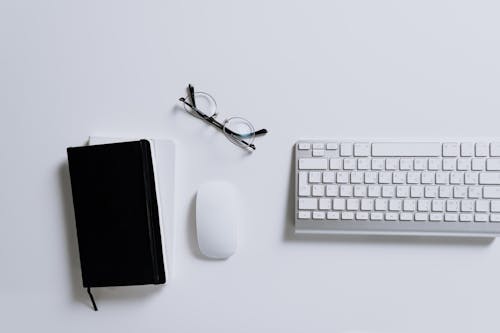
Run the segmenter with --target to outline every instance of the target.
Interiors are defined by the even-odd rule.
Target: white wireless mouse
[[[196,202],[196,221],[197,237],[200,250],[202,254],[208,257],[216,259],[225,259],[231,256],[235,253],[237,245],[237,227],[242,216],[242,204],[239,192],[234,185],[227,182],[219,181],[212,181],[202,184],[197,193]]]

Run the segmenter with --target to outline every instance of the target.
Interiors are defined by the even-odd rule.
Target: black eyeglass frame
[[[265,129],[262,129],[243,135],[235,132],[225,126],[225,125],[230,118],[227,119],[222,123],[216,120],[217,113],[211,116],[209,116],[204,113],[197,108],[194,96],[194,89],[192,85],[188,85],[188,95],[191,100],[191,104],[183,97],[179,98],[179,100],[186,105],[195,112],[197,116],[211,125],[223,132],[231,135],[234,140],[240,143],[246,148],[251,149],[253,152],[256,148],[255,145],[246,141],[245,142],[245,138],[256,136],[255,137],[263,135],[269,132]]]

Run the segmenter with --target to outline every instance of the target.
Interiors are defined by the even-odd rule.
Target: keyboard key
[[[340,156],[352,156],[353,152],[353,147],[352,143],[341,143],[340,146]]]
[[[353,184],[359,184],[363,182],[363,173],[361,172],[352,172],[351,175],[351,181],[349,181]]]
[[[444,211],[444,201],[442,200],[432,200],[432,211],[435,212],[440,212]]]
[[[403,210],[406,211],[410,211],[412,212],[416,210],[416,201],[414,200],[408,199],[403,201]]]
[[[500,142],[492,142],[494,143],[490,143],[490,156],[496,157],[500,156]]]
[[[394,172],[393,175],[393,183],[396,184],[401,184],[405,183],[406,179],[406,173],[402,172]]]
[[[351,185],[341,185],[340,188],[340,196],[343,197],[351,197],[353,194],[353,186]]]
[[[373,200],[367,199],[362,199],[361,202],[361,210],[370,211],[373,209]]]
[[[491,212],[500,212],[500,200],[492,200],[491,202],[491,206],[490,208]]]
[[[368,159],[363,158],[358,160],[358,170],[366,170],[370,169],[370,160]]]
[[[311,212],[309,211],[299,211],[298,214],[298,218],[301,219],[311,219]]]
[[[477,200],[476,203],[476,212],[488,212],[489,210],[489,202],[486,200]]]
[[[324,149],[325,147],[324,143],[313,143],[313,149]]]
[[[439,189],[439,197],[442,198],[448,198],[452,196],[452,188],[449,186],[440,186]]]
[[[347,158],[343,160],[343,166],[344,170],[354,170],[356,167],[356,160],[351,158]]]
[[[322,210],[331,210],[332,202],[332,200],[330,199],[323,198],[319,199],[319,209]]]
[[[447,222],[457,222],[458,220],[458,214],[450,213],[446,213],[444,217],[444,220]]]
[[[403,185],[398,185],[396,189],[396,197],[400,198],[409,197],[409,190],[410,192],[409,186]]]
[[[496,172],[492,172],[484,173],[484,172],[479,174],[479,184],[492,185],[500,185],[500,173]]]
[[[385,199],[376,199],[375,202],[375,210],[380,211],[385,211],[387,208],[387,200]]]
[[[318,201],[317,199],[313,198],[300,198],[298,202],[299,202],[298,206],[300,210],[312,210],[317,209]]]
[[[352,212],[342,212],[341,214],[342,220],[353,220],[354,218],[354,213]]]
[[[490,217],[490,222],[492,222],[496,223],[500,222],[500,214],[491,214]]]
[[[401,159],[400,162],[400,170],[412,170],[413,168],[413,164],[411,159]]]
[[[389,159],[387,159],[385,163],[386,165],[386,170],[395,170],[399,169],[399,161],[397,159],[391,158]]]
[[[309,185],[301,185],[303,186],[299,186],[299,196],[310,196],[311,194],[311,186]]]
[[[472,170],[477,171],[481,171],[485,169],[485,159],[481,159],[476,158],[472,159]]]
[[[446,211],[449,212],[457,212],[459,209],[459,202],[456,200],[447,200],[446,205]]]
[[[443,159],[443,164],[442,169],[450,171],[455,169],[456,167],[456,161],[455,159],[447,158],[445,159]]]
[[[370,219],[376,221],[382,220],[383,218],[383,213],[380,213],[374,212],[370,214]]]
[[[342,165],[342,160],[338,158],[334,158],[330,159],[330,169],[333,170],[340,170]]]
[[[327,145],[326,149],[329,150],[337,150],[338,148],[338,144],[336,143],[327,143]]]
[[[468,192],[468,197],[471,198],[480,198],[482,193],[481,187],[475,186],[471,186],[473,187],[469,187]]]
[[[450,184],[462,184],[464,181],[464,173],[462,172],[451,172],[450,175]]]
[[[442,163],[441,159],[435,158],[430,158],[428,161],[428,169],[431,170],[435,171],[436,170],[440,170],[442,165]]]
[[[500,169],[500,158],[491,158],[486,161],[486,170],[489,171],[499,171]]]
[[[426,186],[424,191],[424,196],[427,198],[433,198],[437,197],[438,186]]]
[[[402,207],[402,201],[398,199],[393,199],[389,200],[389,210],[392,211],[400,211]]]
[[[410,187],[410,197],[415,198],[419,198],[424,196],[424,188],[423,186],[415,185]]]
[[[470,169],[471,167],[471,160],[469,159],[464,159],[462,158],[457,160],[457,170],[464,171],[466,171]]]
[[[464,183],[467,185],[473,185],[478,183],[478,173],[476,172],[466,172],[465,175],[465,179]]]
[[[490,198],[500,198],[500,187],[492,186],[488,186],[483,188],[483,197],[487,199]]]
[[[449,173],[445,172],[436,172],[436,175],[435,180],[436,184],[447,184],[449,177]]]
[[[357,212],[356,215],[356,220],[368,220],[369,216],[370,215],[366,212]]]
[[[370,155],[371,149],[371,147],[369,143],[356,143],[354,146],[354,156],[362,157],[366,157]]]
[[[382,184],[387,184],[391,183],[391,173],[389,172],[380,172],[379,175],[379,183]]]
[[[409,184],[419,184],[421,180],[420,173],[418,172],[408,172],[407,175],[407,181],[405,181]]]
[[[312,153],[312,156],[315,157],[321,157],[325,155],[325,150],[321,149],[314,149]]]
[[[403,221],[411,221],[413,218],[413,214],[411,213],[402,212],[404,213],[400,213],[400,220]]]
[[[398,213],[386,213],[385,215],[385,219],[388,221],[394,221],[398,219]]]
[[[325,212],[315,211],[314,211],[312,215],[313,219],[325,219],[326,215]]]
[[[466,142],[461,144],[461,156],[468,157],[473,156],[474,154],[474,144],[470,142]]]
[[[346,172],[337,172],[337,183],[348,183],[349,179],[349,174]]]
[[[472,222],[473,219],[473,215],[471,214],[460,214],[459,217],[459,221],[462,222]]]
[[[383,170],[384,168],[384,164],[385,164],[383,159],[372,159],[372,170]]]
[[[310,148],[310,144],[308,143],[299,143],[298,145],[298,149],[301,150],[309,150]]]
[[[307,185],[308,183],[308,173],[306,172],[299,172],[299,178],[298,176],[299,186]]]
[[[336,178],[335,173],[333,172],[323,172],[323,183],[334,183]]]
[[[339,212],[327,212],[327,219],[330,220],[337,220],[341,217],[340,216]]]
[[[458,155],[459,147],[458,143],[452,142],[448,143],[443,143],[443,156],[448,157],[454,157]]]
[[[401,142],[402,143],[372,143],[372,156],[399,156],[403,157],[408,156],[408,157],[419,156],[441,156],[441,143],[413,143],[409,142],[405,143]]]
[[[475,214],[474,219],[475,222],[487,222],[488,220],[488,214]]]
[[[348,199],[347,202],[347,210],[358,210],[359,208],[359,199]]]
[[[382,189],[382,197],[394,197],[395,195],[395,188],[392,186],[383,186]]]
[[[309,175],[309,182],[312,183],[320,183],[321,181],[321,173],[319,172],[310,172]]]
[[[475,155],[479,157],[483,157],[488,156],[489,151],[489,147],[487,143],[476,143],[475,148]]]
[[[438,222],[442,220],[443,218],[443,214],[435,213],[431,213],[429,217],[429,220],[432,222]]]
[[[327,161],[326,159],[316,158],[302,158],[300,159],[299,160],[299,169],[304,170],[322,170],[327,169]]]
[[[368,187],[368,196],[371,197],[379,197],[381,193],[381,188],[382,187],[373,185]]]
[[[414,217],[415,221],[426,221],[427,219],[427,215],[429,214],[423,213],[415,213]]]
[[[416,158],[414,161],[414,170],[426,170],[427,164],[427,160],[424,158]]]
[[[357,185],[355,186],[354,187],[354,196],[357,197],[365,197],[367,193],[367,191],[366,186],[362,185]]]
[[[325,186],[323,185],[313,185],[312,188],[312,196],[320,197],[324,196]]]
[[[443,147],[442,155],[446,157],[454,157],[458,155],[459,153],[459,147],[458,143],[445,143],[444,142]]]
[[[333,209],[336,210],[344,210],[345,208],[345,199],[333,199]]]
[[[373,184],[377,182],[377,176],[378,176],[376,172],[365,172],[365,183],[368,184]]]
[[[472,200],[462,200],[461,203],[461,211],[464,212],[473,212],[474,210],[474,201]]]
[[[418,200],[418,204],[417,205],[418,211],[423,211],[425,212],[430,210],[430,200],[426,200],[425,199],[421,200]]]
[[[327,185],[326,188],[326,196],[330,197],[334,197],[338,196],[338,185]]]

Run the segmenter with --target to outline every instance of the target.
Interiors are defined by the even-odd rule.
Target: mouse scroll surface
[[[203,184],[198,190],[196,200],[196,221],[197,237],[200,250],[205,256],[216,259],[226,259],[235,253],[237,244],[237,227],[242,215],[242,208],[239,191],[230,183],[219,181],[212,181]]]

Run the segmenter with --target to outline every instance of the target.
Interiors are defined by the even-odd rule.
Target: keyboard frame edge
[[[435,142],[439,143],[452,142],[500,142],[499,138],[471,137],[458,139],[459,138],[444,138],[437,140],[434,138],[419,139],[413,138],[395,139],[397,138],[385,139],[372,138],[370,139],[365,138],[355,139],[351,138],[342,140],[334,139],[311,138],[296,140],[293,146],[294,172],[294,233],[298,235],[312,235],[316,234],[331,235],[343,235],[406,236],[453,237],[478,238],[493,238],[500,237],[500,223],[487,225],[480,224],[481,228],[488,226],[490,230],[479,232],[476,230],[453,230],[449,228],[449,224],[454,223],[464,226],[475,224],[466,224],[463,222],[439,222],[445,224],[444,230],[439,230],[425,231],[425,226],[431,224],[432,229],[436,227],[435,222],[405,222],[397,221],[393,222],[381,221],[382,222],[351,220],[352,221],[342,223],[337,220],[324,220],[325,228],[318,228],[318,220],[306,219],[297,219],[298,209],[298,189],[297,185],[298,179],[298,163],[299,159],[297,154],[299,143],[336,142],[340,144],[342,142],[349,142],[353,143],[360,142]],[[403,226],[417,223],[418,228],[403,230],[395,230],[390,227],[397,223]],[[310,228],[306,227],[308,223],[314,223],[316,227]],[[348,224],[354,226],[351,228],[342,228],[343,224]],[[370,228],[383,226],[384,228],[375,230]]]

